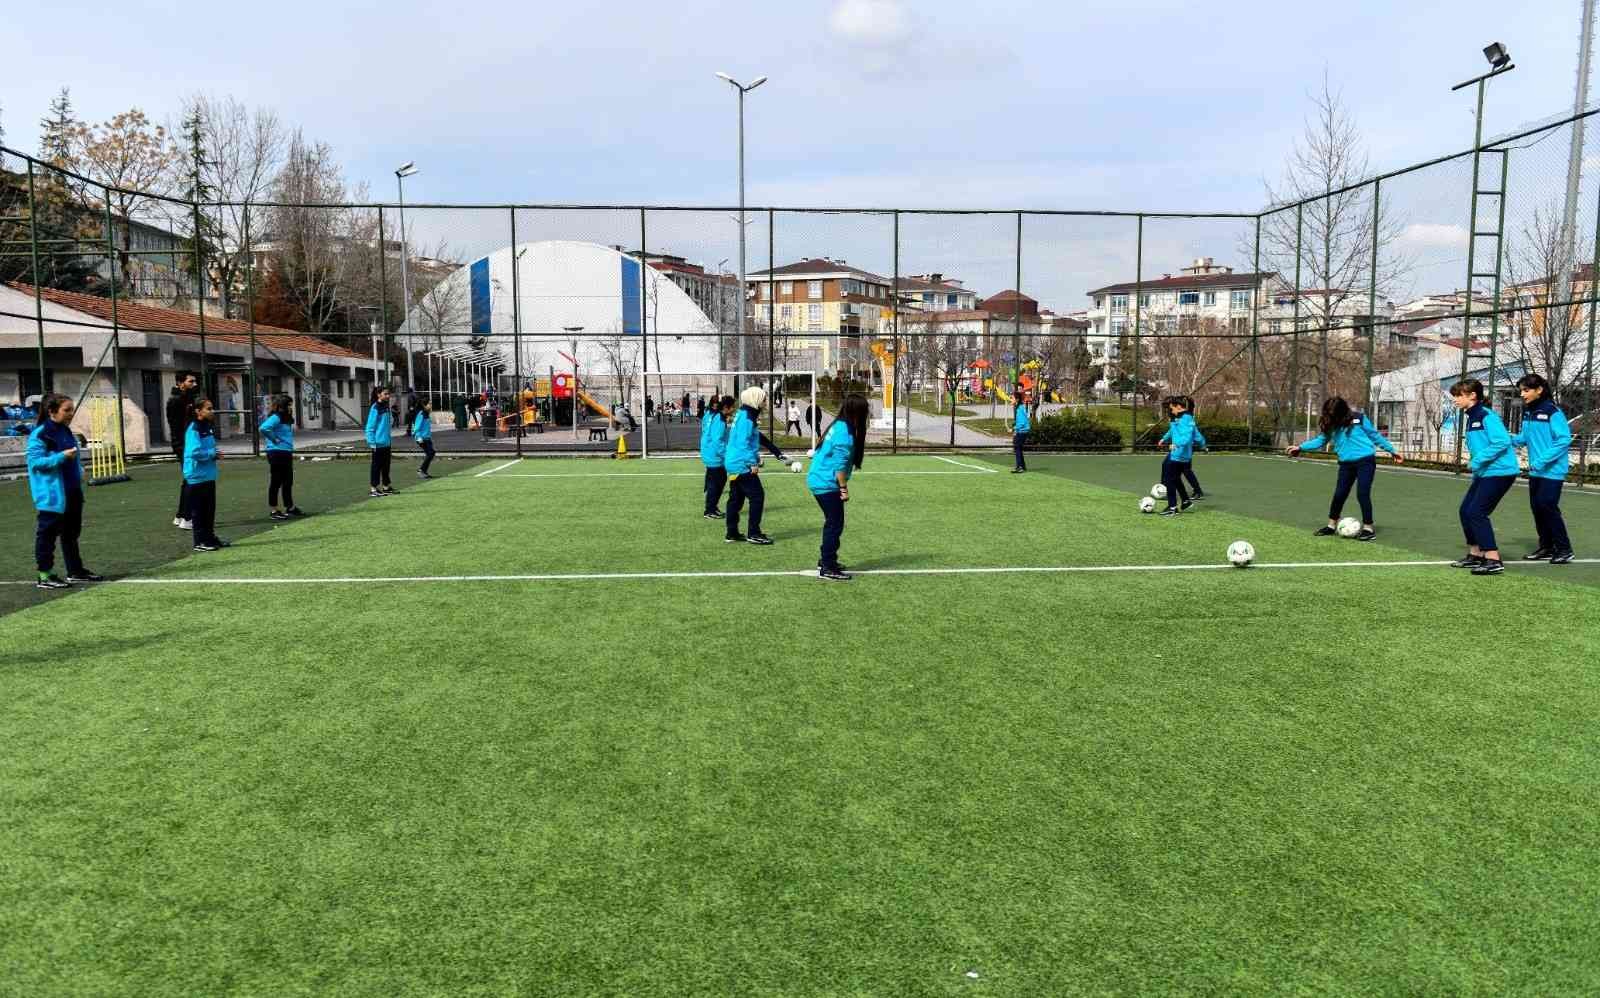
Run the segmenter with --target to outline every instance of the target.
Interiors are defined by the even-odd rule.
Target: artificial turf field
[[[725,544],[698,512],[699,466],[689,461],[440,462],[448,477],[369,502],[359,462],[299,463],[296,498],[317,516],[267,529],[261,464],[223,462],[220,554],[190,557],[171,526],[172,469],[137,469],[133,483],[91,490],[84,546],[91,567],[140,579],[49,599],[27,586],[0,586],[0,994],[880,994],[1328,993],[1585,995],[1600,990],[1600,565],[1521,567],[1487,580],[1428,563],[1454,557],[1458,479],[1385,470],[1377,480],[1379,543],[1315,539],[1333,472],[1325,463],[1205,456],[1195,466],[1214,499],[1175,521],[1136,514],[1133,500],[1156,476],[1155,458],[1030,457],[1033,474],[1002,475],[1008,456],[872,456],[854,484],[842,558],[864,575],[844,586],[800,576],[816,559],[820,517],[797,474],[767,475],[769,548]],[[0,483],[1,579],[30,576],[31,516],[23,483]],[[1600,495],[1568,493],[1566,513],[1580,558],[1600,555]],[[1532,546],[1525,490],[1514,490],[1496,518],[1508,556]],[[1244,537],[1259,550],[1253,569],[1211,568],[1230,540]]]

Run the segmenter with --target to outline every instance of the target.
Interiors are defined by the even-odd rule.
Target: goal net
[[[818,436],[826,425],[817,392],[817,377],[815,371],[746,371],[670,372],[650,372],[643,376],[645,397],[638,410],[649,424],[642,450],[644,457],[685,456],[698,453],[700,422],[703,413],[725,395],[737,399],[740,392],[753,385],[767,392],[767,405],[758,424],[762,432],[769,435],[779,448],[814,448]]]

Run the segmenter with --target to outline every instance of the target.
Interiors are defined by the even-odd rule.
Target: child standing
[[[824,522],[818,570],[819,578],[832,581],[849,581],[852,577],[838,561],[838,552],[845,523],[845,503],[849,501],[848,482],[853,470],[860,468],[864,458],[864,446],[870,409],[867,399],[858,393],[847,396],[837,418],[824,435],[816,451],[807,475],[807,486],[823,512]]]
[[[1301,444],[1288,447],[1287,454],[1293,458],[1306,450],[1316,450],[1332,444],[1339,461],[1337,482],[1329,511],[1327,524],[1314,532],[1314,536],[1333,536],[1345,502],[1354,484],[1362,516],[1362,527],[1356,538],[1361,541],[1373,541],[1375,533],[1371,490],[1376,468],[1376,451],[1380,448],[1391,454],[1397,464],[1404,464],[1403,456],[1371,423],[1362,411],[1352,409],[1342,397],[1336,396],[1325,401],[1319,420],[1319,434]]]
[[[1526,446],[1528,454],[1528,478],[1530,505],[1538,536],[1538,548],[1523,558],[1529,561],[1548,560],[1553,564],[1567,564],[1573,561],[1574,554],[1559,506],[1562,486],[1568,470],[1572,434],[1566,416],[1550,397],[1548,382],[1540,375],[1530,374],[1519,379],[1518,386],[1525,406],[1521,428],[1512,438],[1513,446]]]
[[[718,505],[728,478],[725,463],[725,453],[729,432],[728,421],[736,407],[733,396],[722,396],[720,400],[714,399],[712,405],[704,410],[701,417],[700,452],[705,469],[703,518],[710,520],[720,520],[725,518]]]
[[[189,487],[194,536],[193,551],[206,553],[231,546],[215,534],[215,522],[217,498],[217,463],[220,457],[216,443],[213,406],[210,400],[202,398],[196,401],[194,419],[186,432],[183,467],[184,478]]]
[[[269,471],[268,501],[271,508],[270,518],[274,520],[286,520],[307,515],[295,505],[293,497],[294,461],[294,419],[292,409],[293,400],[289,395],[282,394],[275,397],[270,413],[260,425],[259,432],[264,441]],[[283,504],[281,509],[278,502],[280,491]]]
[[[435,455],[435,450],[432,440],[431,400],[424,400],[410,428],[411,435],[421,448],[424,454],[424,458],[418,470],[419,477],[429,481],[433,476],[428,472]]]
[[[1470,467],[1473,479],[1461,503],[1459,514],[1468,550],[1464,557],[1451,564],[1455,567],[1470,568],[1473,575],[1495,575],[1504,571],[1490,517],[1496,507],[1516,481],[1520,470],[1509,434],[1499,416],[1483,404],[1484,388],[1479,380],[1469,379],[1458,383],[1450,388],[1452,403],[1465,414],[1466,428],[1465,443],[1470,452]]]
[[[394,493],[390,480],[392,418],[390,411],[391,391],[386,386],[374,390],[369,409],[369,413],[365,426],[365,440],[371,450],[369,479],[371,497],[380,497]]]
[[[724,465],[732,486],[728,505],[726,543],[745,541],[757,545],[771,545],[772,539],[761,531],[761,518],[764,507],[764,490],[759,478],[759,451],[763,445],[783,463],[788,460],[759,429],[757,421],[768,396],[763,389],[753,386],[744,390],[739,397],[740,405],[730,429],[724,455]],[[747,500],[750,508],[748,534],[739,534],[740,515]]]
[[[1014,431],[1013,440],[1014,462],[1013,474],[1026,472],[1024,453],[1027,437],[1031,431],[1031,420],[1028,405],[1023,395],[1023,390],[1020,385],[1015,388],[1014,397],[1015,401],[1013,427]]]
[[[1182,418],[1190,421],[1195,447],[1203,451],[1208,449],[1208,443],[1200,429],[1194,415],[1196,407],[1193,397],[1183,396],[1184,410]],[[1203,501],[1206,497],[1193,470],[1192,462],[1183,468],[1181,473],[1188,486],[1190,501],[1195,502]]]
[[[48,590],[64,589],[76,582],[100,582],[104,579],[83,566],[79,546],[84,504],[81,467],[78,457],[77,441],[69,426],[76,408],[74,402],[66,396],[52,393],[41,400],[38,423],[28,436],[26,450],[29,490],[37,513],[35,550],[37,575],[36,588]],[[65,580],[54,574],[54,549],[59,539],[68,572]]]
[[[1163,401],[1169,411],[1169,428],[1157,443],[1167,446],[1168,452],[1162,461],[1161,480],[1166,490],[1167,506],[1159,515],[1172,517],[1191,508],[1192,502],[1184,486],[1184,472],[1189,469],[1198,431],[1192,418],[1185,419],[1185,402],[1181,396],[1170,396]]]

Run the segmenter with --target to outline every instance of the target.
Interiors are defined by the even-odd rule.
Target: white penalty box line
[[[287,577],[138,577],[110,580],[87,587],[142,585],[146,586],[269,585],[337,585],[480,582],[485,583],[583,582],[771,578],[815,578],[816,569],[794,570],[737,570],[449,575]],[[1044,575],[1213,571],[1234,572],[1242,570],[1224,563],[1192,564],[1037,566],[942,567],[855,570],[854,575],[893,577],[993,575]],[[1399,560],[1391,561],[1358,561],[1254,563],[1245,570],[1295,570],[1440,567],[1452,564],[1444,560]],[[1551,568],[1547,562],[1515,563],[1516,569]],[[1600,564],[1600,558],[1576,559],[1575,564]],[[34,585],[29,581],[0,582],[5,585]]]

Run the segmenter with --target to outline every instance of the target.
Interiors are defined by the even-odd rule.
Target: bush
[[[1030,445],[1042,447],[1065,447],[1087,449],[1121,449],[1123,438],[1117,429],[1091,417],[1064,409],[1056,414],[1037,420],[1029,437]]]
[[[1209,447],[1218,449],[1243,448],[1250,446],[1270,446],[1270,428],[1256,427],[1252,438],[1248,424],[1243,422],[1198,420],[1199,428]],[[1142,437],[1141,446],[1147,446],[1153,449],[1157,447],[1156,442],[1167,432],[1168,424],[1163,422],[1150,427]]]

